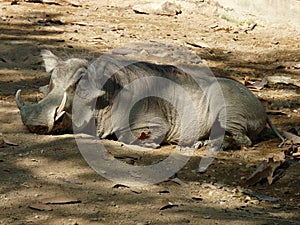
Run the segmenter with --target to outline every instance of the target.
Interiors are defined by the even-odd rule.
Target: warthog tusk
[[[65,92],[64,91],[64,95],[60,105],[59,106],[56,112],[56,115],[60,115],[62,113],[64,108],[66,104],[67,98],[67,93]]]
[[[63,111],[57,115],[56,116],[54,121],[56,121],[60,119],[60,118],[67,112]]]
[[[19,89],[16,93],[16,102],[19,109],[20,109],[25,105],[21,97],[21,90]]]

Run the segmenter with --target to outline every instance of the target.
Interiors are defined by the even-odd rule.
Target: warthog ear
[[[82,79],[79,83],[76,90],[76,93],[79,98],[84,99],[83,101],[87,103],[90,103],[96,99],[104,95],[105,95],[106,92],[102,90],[96,88],[95,86],[91,85],[87,79]]]
[[[59,58],[52,53],[51,51],[47,50],[43,49],[45,50],[41,50],[41,55],[43,59],[45,64],[46,72],[50,72],[57,66],[59,62]]]

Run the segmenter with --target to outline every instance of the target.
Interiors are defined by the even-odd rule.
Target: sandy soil
[[[81,155],[72,134],[56,135],[38,135],[30,133],[23,125],[14,98],[17,89],[22,89],[23,98],[28,102],[35,102],[41,98],[38,88],[48,82],[40,56],[40,50],[46,48],[63,57],[77,56],[92,59],[114,48],[131,42],[147,40],[170,43],[187,47],[204,60],[214,73],[233,77],[242,82],[246,76],[252,78],[262,78],[266,76],[285,76],[295,79],[296,84],[269,84],[255,93],[262,101],[268,110],[277,110],[277,114],[269,116],[280,131],[300,126],[299,76],[300,50],[300,33],[285,24],[266,25],[262,24],[253,25],[253,21],[236,21],[229,18],[221,18],[214,14],[214,8],[205,1],[188,1],[181,14],[172,16],[137,14],[132,9],[133,1],[48,1],[44,4],[33,2],[0,0],[0,131],[6,139],[19,145],[18,146],[6,145],[0,149],[0,224],[139,224],[300,224],[300,206],[299,175],[300,165],[297,161],[284,170],[282,177],[273,184],[263,183],[247,188],[245,181],[255,170],[262,160],[277,156],[289,147],[278,148],[279,139],[274,136],[265,134],[254,147],[242,150],[221,152],[206,173],[200,174],[196,172],[202,155],[201,148],[176,175],[184,184],[169,181],[141,188],[118,185],[102,177],[89,167]],[[135,162],[149,164],[167,156],[172,150],[173,146],[165,146],[157,153],[142,155]],[[106,146],[119,158],[128,159],[131,155],[111,141],[105,141]],[[47,204],[47,208],[42,211],[31,208],[45,199],[59,197],[63,204]],[[261,200],[254,192],[280,199],[277,201]],[[76,203],[69,204],[75,197]],[[252,191],[247,193],[243,189]]]

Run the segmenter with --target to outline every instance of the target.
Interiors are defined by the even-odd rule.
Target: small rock
[[[111,203],[110,201],[110,206],[116,207],[117,205],[113,200]]]
[[[105,198],[102,197],[98,197],[97,200],[100,201],[105,201]]]
[[[250,196],[246,196],[244,200],[245,203],[250,202],[252,200]]]
[[[258,200],[251,200],[250,203],[256,205],[257,205],[261,202]]]
[[[282,205],[278,204],[274,204],[273,207],[274,209],[278,209],[282,208]]]
[[[274,39],[273,40],[272,39],[270,43],[274,45],[278,45],[280,42]]]
[[[296,64],[292,66],[294,69],[300,69],[300,63]]]
[[[167,1],[166,1],[162,3],[155,3],[139,4],[132,7],[134,11],[134,12],[144,14],[152,14],[170,16],[174,16],[182,13],[181,12],[180,6],[179,6],[174,3]]]

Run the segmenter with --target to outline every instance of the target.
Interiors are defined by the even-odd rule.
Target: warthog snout
[[[51,98],[51,94],[47,96],[48,97],[35,104],[25,104],[21,97],[21,90],[18,90],[16,94],[16,100],[18,107],[20,110],[21,117],[24,124],[30,131],[35,133],[42,134],[47,134],[58,130],[63,128],[62,125],[63,119],[66,114],[65,108],[67,100],[67,96],[66,91],[63,95],[62,99],[60,101],[56,101],[61,98]]]

